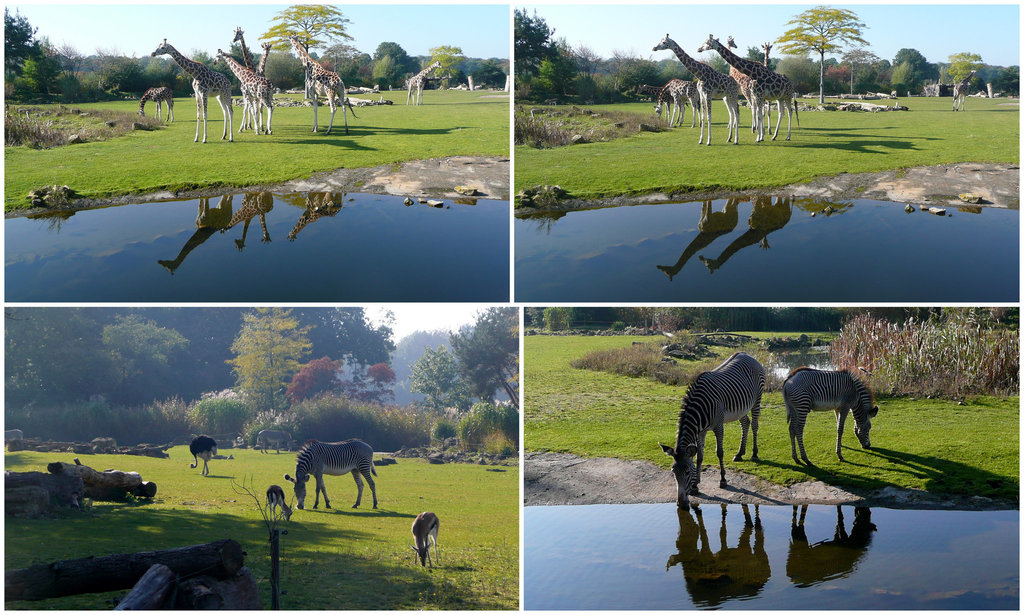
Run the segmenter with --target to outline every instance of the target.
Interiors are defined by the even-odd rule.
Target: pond
[[[832,363],[830,351],[826,345],[821,347],[805,347],[783,350],[775,350],[771,352],[771,362],[766,367],[773,375],[784,380],[793,369],[806,366],[821,370],[835,370],[836,366]]]
[[[529,610],[591,609],[606,610],[705,609],[981,609],[1019,609],[1019,511],[935,511],[837,506],[774,506],[706,504],[695,510],[679,509],[673,504],[636,504],[632,505],[532,506],[524,508],[524,607]]]
[[[5,220],[5,288],[7,301],[226,301],[352,302],[363,301],[448,301],[503,302],[509,300],[509,201],[444,199],[443,208],[417,203],[405,206],[403,197],[323,192],[280,195],[267,192],[246,192],[210,198],[104,208],[33,218],[17,218]]]
[[[862,200],[844,203],[766,196],[743,199],[615,207],[536,217],[517,217],[515,224],[515,297],[516,301],[595,302],[688,301],[750,301],[819,302],[930,301],[1017,302],[1019,297],[1019,211],[977,207],[949,208],[946,215],[905,211],[901,204]]]

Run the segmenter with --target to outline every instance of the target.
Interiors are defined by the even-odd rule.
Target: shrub
[[[224,395],[206,397],[197,402],[189,412],[189,424],[197,433],[218,434],[239,433],[252,413],[246,403],[236,397]]]
[[[242,428],[242,437],[249,446],[254,446],[259,432],[265,429],[282,430],[290,434],[293,439],[298,439],[299,424],[295,413],[290,411],[283,412],[263,411],[255,414]]]
[[[408,407],[387,406],[369,402],[358,402],[339,395],[327,395],[314,399],[307,400],[292,406],[291,411],[295,416],[295,429],[292,433],[293,438],[302,441],[314,438],[323,441],[337,441],[352,438],[364,440],[376,450],[391,451],[407,447],[421,446],[429,443],[433,419],[431,414]]]
[[[573,312],[573,308],[563,307],[549,307],[544,309],[544,322],[547,329],[551,331],[560,331],[568,329],[571,323]]]
[[[454,437],[457,435],[457,430],[456,425],[447,419],[440,417],[434,425],[432,432],[433,439],[437,441],[442,442],[446,439]]]
[[[612,331],[620,331],[624,330],[626,325],[623,321],[614,321],[610,327]]]
[[[480,450],[485,447],[490,436],[497,433],[502,434],[518,448],[519,418],[518,409],[510,405],[479,402],[460,420],[458,431],[461,446],[470,450]]]
[[[507,437],[503,432],[493,432],[486,437],[480,450],[489,454],[505,456],[513,456],[517,455],[517,448],[514,442]]]
[[[138,407],[112,407],[100,398],[84,402],[64,404],[60,406],[5,408],[5,422],[9,427],[22,429],[27,437],[46,440],[87,442],[96,437],[113,437],[120,445],[132,445],[143,442],[163,443],[188,434],[189,430],[185,420],[185,404],[179,399],[172,399]]]

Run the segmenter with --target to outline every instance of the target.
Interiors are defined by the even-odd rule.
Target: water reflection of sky
[[[875,527],[866,546],[845,558],[841,552],[825,555],[831,563],[818,562],[794,537],[792,506],[748,506],[749,514],[760,519],[764,563],[733,566],[732,577],[765,578],[763,586],[740,588],[730,597],[726,578],[707,585],[688,584],[682,564],[672,561],[680,555],[678,541],[681,523],[674,504],[567,506],[525,507],[524,600],[525,609],[682,609],[715,607],[755,609],[1018,609],[1019,600],[1019,511],[924,511],[871,508],[868,521]],[[729,505],[723,526],[720,505],[701,505],[710,554],[722,555],[722,531],[725,527],[725,547],[740,548],[745,521],[740,505]],[[809,546],[836,540],[837,507],[809,506],[802,526]],[[836,566],[842,574],[798,588],[800,556],[816,567]],[[856,512],[854,507],[842,506],[846,534],[852,533]],[[703,559],[705,569],[714,569],[714,560]]]
[[[788,205],[776,199],[758,209],[749,201],[714,201],[708,210],[700,203],[645,205],[572,212],[558,218],[516,219],[516,300],[531,301],[934,301],[1017,301],[1019,285],[1019,212],[989,208],[969,214],[950,207],[951,216],[904,212],[903,205],[870,201],[836,204],[831,216],[822,212],[826,204],[791,201]]]
[[[197,229],[198,200],[117,207],[79,212],[66,219],[12,219],[5,221],[5,288],[8,301],[508,301],[508,201],[478,200],[475,205],[454,204],[445,199],[446,208],[434,208],[424,204],[404,205],[401,197],[337,193],[337,203],[311,209],[305,196],[276,195],[250,212],[242,194],[234,195],[230,204],[211,197],[206,215],[213,226]]]

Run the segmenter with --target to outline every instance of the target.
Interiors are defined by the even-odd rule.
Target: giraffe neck
[[[221,56],[232,72],[238,78],[240,82],[243,81],[243,76],[245,76],[243,69],[249,70],[240,64],[230,56],[225,54]]]
[[[238,38],[240,43],[243,59],[246,69],[253,70],[254,66],[251,55],[247,46],[244,40],[244,36],[240,33]]]
[[[262,75],[264,74],[270,47],[264,47],[264,51],[256,71],[257,74]]]
[[[168,53],[175,62],[186,72],[196,78],[204,76],[211,71],[202,64],[191,60],[179,53],[173,46],[167,45],[168,49]]]
[[[705,80],[712,76],[710,73],[715,71],[711,67],[692,58],[680,47],[674,41],[669,40],[670,49],[673,51],[682,64],[700,79]]]
[[[733,67],[747,75],[751,76],[764,73],[764,65],[739,57],[725,46],[715,39],[710,39],[713,48]]]

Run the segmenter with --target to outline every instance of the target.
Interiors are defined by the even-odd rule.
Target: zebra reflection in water
[[[702,607],[716,607],[735,599],[747,599],[759,595],[771,576],[770,562],[765,547],[763,528],[759,514],[759,507],[755,504],[753,519],[746,504],[742,504],[744,523],[735,547],[727,547],[727,504],[721,504],[721,526],[719,532],[719,545],[717,551],[711,546],[700,506],[693,508],[694,519],[689,508],[677,508],[679,523],[679,533],[676,543],[677,553],[667,558],[666,571],[679,563],[682,569],[687,590],[695,606]]]
[[[848,533],[846,529],[842,506],[836,506],[837,519],[832,539],[809,543],[803,523],[809,506],[805,504],[800,507],[799,520],[797,514],[798,505],[793,505],[790,545],[786,563],[786,574],[797,587],[808,587],[827,581],[848,576],[855,571],[870,545],[877,527],[871,520],[871,508],[854,507],[854,520]]]

